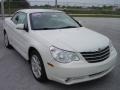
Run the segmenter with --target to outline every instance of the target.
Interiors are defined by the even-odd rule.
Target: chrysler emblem
[[[99,48],[98,51],[101,51],[101,48]]]

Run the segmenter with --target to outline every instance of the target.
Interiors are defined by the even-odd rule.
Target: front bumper
[[[107,60],[97,63],[90,63],[74,62],[67,64],[53,64],[56,65],[52,68],[49,68],[50,70],[48,77],[51,81],[52,80],[65,84],[69,85],[72,84],[83,82],[93,80],[101,77],[105,75],[111,71],[115,66],[117,58],[117,52],[114,50],[111,54],[109,58]]]

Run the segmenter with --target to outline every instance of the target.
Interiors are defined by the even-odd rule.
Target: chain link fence
[[[105,3],[101,4],[97,3],[89,2],[84,3],[79,1],[76,2],[74,1],[65,0],[67,1],[50,0],[52,1],[47,0],[42,1],[34,0],[36,1],[26,0],[7,0],[4,2],[5,8],[5,14],[10,15],[14,13],[16,11],[20,9],[31,8],[37,8],[42,9],[40,8],[44,9],[42,8],[47,9],[55,9],[62,10],[69,14],[77,15],[82,14],[101,14],[120,15],[120,4],[119,4],[120,2],[117,3],[117,2],[109,4]]]

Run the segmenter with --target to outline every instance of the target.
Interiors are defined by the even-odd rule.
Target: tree
[[[6,0],[5,3],[5,7],[8,8],[6,7],[13,8],[28,8],[30,6],[28,2],[25,0]]]
[[[5,0],[4,4],[5,6],[5,13],[9,13],[9,14],[13,13],[18,10],[20,9],[29,8],[30,5],[29,4],[27,1],[28,0]]]

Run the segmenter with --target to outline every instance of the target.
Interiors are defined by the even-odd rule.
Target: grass
[[[107,10],[103,9],[105,10],[94,9],[96,10],[89,10],[75,9],[64,9],[66,10],[62,10],[69,14],[107,14],[120,15],[120,11],[117,11]]]
[[[111,18],[109,17],[114,18],[120,18],[120,15],[116,15],[106,14],[70,14],[70,16],[77,17],[102,17]]]
[[[104,10],[97,10],[99,9],[95,10],[87,10],[75,9],[77,10],[73,9],[64,9],[66,10],[62,10],[64,11],[68,14],[72,15],[70,16],[81,17],[107,17],[120,18],[120,11]]]

